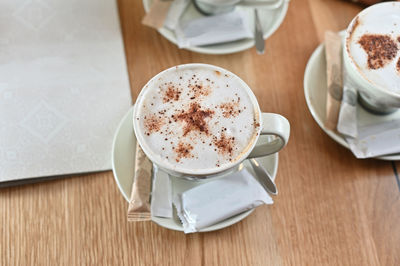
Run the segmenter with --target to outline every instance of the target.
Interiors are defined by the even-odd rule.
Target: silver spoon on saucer
[[[265,50],[265,42],[263,36],[263,32],[260,19],[258,13],[258,11],[255,7],[254,11],[255,21],[255,44],[256,50],[258,54],[263,54]]]
[[[267,192],[268,192],[273,195],[277,195],[278,191],[276,186],[271,176],[264,167],[260,165],[256,159],[252,158],[253,159],[249,159],[251,165],[257,176],[258,177],[261,184]]]

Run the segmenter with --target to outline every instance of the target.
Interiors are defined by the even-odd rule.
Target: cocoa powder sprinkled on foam
[[[254,119],[253,120],[253,125],[256,130],[259,126],[260,128],[260,123],[256,121],[258,120]]]
[[[234,137],[230,137],[228,136],[224,133],[222,133],[220,137],[221,138],[218,138],[214,136],[213,138],[213,142],[214,146],[218,149],[218,153],[227,156],[232,155],[235,139]]]
[[[183,110],[178,114],[173,117],[177,119],[178,120],[182,121],[186,124],[185,125],[183,129],[183,136],[186,136],[189,132],[194,131],[198,131],[201,133],[205,133],[207,136],[209,133],[208,125],[206,121],[207,118],[211,118],[214,113],[214,111],[210,109],[202,110],[200,104],[196,102],[190,104],[190,106],[188,110]]]
[[[200,83],[199,84],[195,83],[197,84],[189,84],[188,86],[191,90],[192,91],[192,95],[191,99],[197,98],[201,96],[208,96],[211,92],[211,87],[208,85],[204,85]]]
[[[161,117],[154,114],[150,114],[149,116],[145,116],[144,119],[144,124],[146,131],[146,135],[148,135],[148,136],[153,133],[156,132],[160,131],[161,127],[164,125],[164,121]]]
[[[354,23],[353,23],[352,27],[349,32],[349,36],[347,37],[346,44],[347,42],[346,46],[346,49],[348,53],[350,53],[349,48],[349,46],[347,45],[352,38],[352,36],[359,24],[359,18],[358,15],[355,19]]]
[[[238,116],[241,111],[239,108],[239,106],[240,98],[238,97],[237,101],[232,100],[232,102],[228,102],[220,104],[219,107],[222,111],[223,116],[226,118],[234,117]]]
[[[354,33],[356,29],[359,25],[360,24],[360,20],[359,17],[356,17],[351,29],[350,30],[350,34],[349,34],[350,36]]]
[[[179,89],[172,85],[170,85],[165,91],[164,93],[163,100],[164,103],[172,101],[178,101],[180,97],[181,91]]]
[[[194,157],[191,153],[194,147],[189,143],[187,143],[179,142],[179,143],[175,149],[174,147],[174,150],[177,156],[176,158],[176,162],[178,162],[183,158],[192,158]]]
[[[368,67],[371,69],[378,69],[383,67],[392,60],[394,59],[397,53],[398,49],[397,45],[393,39],[389,35],[369,34],[364,34],[358,42],[367,54],[368,56]]]

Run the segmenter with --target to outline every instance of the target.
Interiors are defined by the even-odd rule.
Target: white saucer
[[[326,133],[337,142],[343,146],[349,149],[348,145],[344,138],[338,132],[327,129],[324,125],[324,122],[326,114],[326,100],[327,88],[325,48],[324,44],[320,44],[310,58],[307,64],[304,77],[304,91],[307,104],[312,115],[315,120],[322,129]],[[389,115],[375,115],[370,113],[365,110],[357,103],[357,109],[358,123],[362,126],[374,123],[400,119],[400,112],[398,111]],[[387,160],[400,160],[400,154],[395,154],[383,156],[375,157],[376,159]]]
[[[122,194],[127,201],[129,201],[134,173],[134,165],[136,142],[132,124],[133,106],[121,121],[114,136],[112,151],[112,167],[114,176],[117,184]],[[254,210],[252,209],[225,220],[219,223],[201,230],[203,232],[217,230],[227,227],[240,221],[249,215]],[[171,219],[167,218],[152,217],[152,221],[163,227],[174,230],[183,231],[183,228],[174,209],[174,218]],[[275,178],[278,166],[278,154],[275,154],[257,159],[269,172],[272,176],[274,180]],[[174,194],[181,192],[202,183],[178,178],[172,178],[172,190]],[[244,165],[251,173],[254,173],[249,163],[245,160]]]
[[[266,39],[274,33],[282,23],[284,18],[286,15],[289,3],[289,0],[285,0],[283,4],[278,8],[273,10],[269,10],[260,8],[258,10],[260,19],[264,33],[264,39]],[[255,43],[254,39],[246,39],[232,42],[206,46],[185,48],[185,49],[196,52],[206,54],[229,54],[245,50],[253,47]],[[197,11],[191,2],[182,17],[182,20],[187,20],[203,16]],[[174,32],[163,27],[164,28],[159,29],[159,33],[174,44],[178,44]],[[244,9],[248,14],[249,18],[249,22],[251,29],[254,29],[254,15],[253,9],[238,7],[238,9]],[[154,0],[142,0],[146,14],[148,12]]]

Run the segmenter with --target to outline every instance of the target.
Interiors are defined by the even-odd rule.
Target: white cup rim
[[[360,75],[361,79],[368,83],[372,87],[383,94],[385,94],[395,98],[400,98],[400,94],[387,89],[380,85],[375,83],[371,82],[365,74],[361,70],[351,55],[349,51],[349,45],[351,34],[353,30],[354,24],[359,17],[372,9],[379,8],[386,5],[399,5],[400,7],[400,2],[396,1],[391,1],[385,2],[375,4],[368,7],[359,12],[352,20],[349,24],[345,32],[344,43],[345,44],[343,48],[345,55],[349,58],[351,68],[359,75]]]
[[[248,157],[248,156],[254,148],[260,135],[263,125],[262,126],[261,111],[258,102],[253,92],[247,84],[237,75],[223,68],[214,65],[199,63],[190,63],[188,64],[183,64],[171,67],[159,73],[150,79],[145,85],[137,97],[133,112],[133,123],[134,133],[142,149],[149,159],[158,166],[170,172],[176,173],[177,175],[196,176],[201,176],[214,175],[233,168],[239,164]],[[139,123],[137,119],[134,119],[137,117],[138,107],[143,99],[149,84],[156,79],[168,72],[178,68],[182,69],[187,68],[193,68],[195,67],[203,67],[214,70],[234,76],[242,84],[244,89],[247,93],[254,107],[255,111],[258,115],[258,122],[260,123],[260,127],[258,127],[256,135],[249,149],[243,153],[241,157],[235,161],[224,165],[223,166],[205,169],[197,169],[193,170],[180,167],[177,165],[173,167],[161,160],[160,157],[155,154],[144,139],[144,135],[139,132]]]

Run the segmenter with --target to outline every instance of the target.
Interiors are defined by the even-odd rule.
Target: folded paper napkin
[[[343,135],[351,150],[357,158],[369,158],[391,154],[400,153],[400,141],[397,140],[400,135],[400,120],[395,120],[393,115],[379,116],[371,123],[365,125],[361,125],[358,118],[361,112],[368,112],[357,104],[357,88],[349,79],[342,66],[341,60],[337,60],[333,57],[341,57],[341,49],[336,49],[342,45],[342,38],[340,33],[329,33],[325,35],[326,48],[328,88],[327,99],[327,103],[336,96],[332,92],[331,86],[335,75],[332,75],[332,70],[342,74],[342,80],[343,80],[341,96],[337,99],[341,105],[339,111],[334,108],[327,109],[327,120],[335,121],[333,117],[337,117],[337,131]]]
[[[250,209],[254,208],[262,204],[273,204],[272,199],[257,180],[245,169],[230,175],[198,186],[176,195],[173,199],[173,203],[177,210],[177,213],[183,225],[185,234],[195,232]]]

